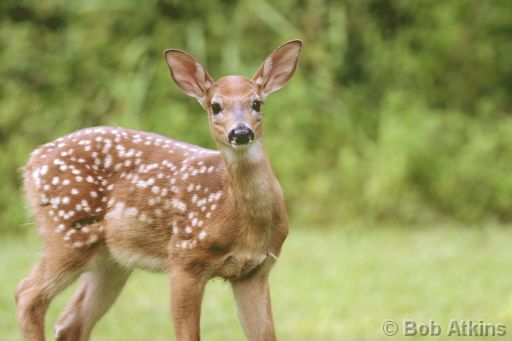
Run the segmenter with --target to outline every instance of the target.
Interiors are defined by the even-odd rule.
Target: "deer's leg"
[[[276,340],[271,309],[271,303],[268,279],[268,274],[257,274],[245,279],[231,282],[239,312],[240,319],[246,335],[250,341]]]
[[[17,317],[24,339],[32,341],[40,341],[45,339],[44,332],[44,317],[51,300],[77,278],[81,272],[84,264],[88,258],[85,254],[80,257],[76,254],[52,253],[47,250],[38,264],[34,267],[29,276],[20,281],[16,289]]]
[[[205,285],[207,280],[204,276],[196,275],[190,272],[180,269],[171,269],[171,309],[176,339],[179,341],[193,341],[200,340],[200,320],[201,306]]]
[[[96,323],[108,310],[118,297],[130,274],[131,270],[122,267],[107,256],[104,256],[95,264],[93,269],[83,274],[81,278],[81,284],[74,296],[59,318],[54,328],[56,341],[83,341],[88,340],[91,332]]]

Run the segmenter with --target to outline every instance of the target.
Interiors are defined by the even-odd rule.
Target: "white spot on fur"
[[[198,236],[199,240],[204,240],[206,238],[207,234],[204,230],[200,232]]]
[[[86,244],[89,245],[93,244],[98,241],[98,236],[96,235],[92,235],[86,240]]]
[[[133,207],[130,207],[126,209],[124,213],[126,217],[133,217],[137,216],[138,211],[137,208]]]

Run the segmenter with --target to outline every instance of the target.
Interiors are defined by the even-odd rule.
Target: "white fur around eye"
[[[261,120],[263,117],[263,113],[261,110],[260,112],[253,110],[252,112],[252,116],[258,120]]]
[[[223,120],[224,116],[223,112],[221,111],[220,113],[216,114],[211,114],[211,116],[212,122],[217,123],[221,122]]]

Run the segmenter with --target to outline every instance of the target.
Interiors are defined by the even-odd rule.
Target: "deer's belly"
[[[109,246],[109,250],[116,261],[123,266],[131,269],[138,268],[154,272],[163,272],[167,271],[167,263],[165,257],[159,257],[153,254],[149,254],[143,250],[131,248],[127,248],[122,246],[114,246],[116,247]]]
[[[134,219],[109,219],[105,227],[106,243],[114,259],[122,265],[128,268],[141,268],[146,270],[159,272],[167,270],[167,264],[168,254],[167,247],[170,236],[168,229],[164,229],[160,226],[154,226],[140,223]]]
[[[216,271],[216,275],[230,280],[234,280],[242,278],[247,275],[253,271],[257,270],[265,261],[269,256],[265,253],[247,253],[234,253],[229,255],[225,257],[222,263]]]

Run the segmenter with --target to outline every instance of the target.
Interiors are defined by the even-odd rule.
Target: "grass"
[[[505,323],[507,335],[512,333],[512,285],[512,229],[490,226],[470,229],[452,227],[359,229],[352,228],[325,231],[293,230],[285,245],[282,256],[271,276],[274,316],[279,338],[285,340],[411,340],[400,331],[396,337],[383,336],[382,327],[383,320],[392,319],[402,324],[403,319],[413,319],[422,324],[434,319],[441,326],[442,334],[436,340],[452,340],[458,337],[446,337],[448,323],[452,319]],[[93,340],[168,340],[173,337],[168,306],[168,284],[166,275],[135,271],[117,303],[100,322],[93,333]],[[40,243],[35,233],[25,237],[4,236],[0,242],[0,257],[3,267],[0,278],[0,329],[4,340],[21,340],[15,320],[13,292],[17,282],[27,274],[40,249]],[[221,280],[215,280],[208,285],[202,312],[202,335],[205,340],[239,340],[244,339],[229,286]],[[47,316],[47,335],[51,335],[52,324],[72,292],[72,287],[57,298],[52,305]]]

